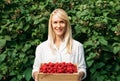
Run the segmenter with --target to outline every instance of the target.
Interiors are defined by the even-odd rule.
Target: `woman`
[[[48,40],[44,41],[44,42],[37,46],[35,56],[36,54],[33,66],[32,75],[35,80],[36,81],[37,81],[37,77],[39,72],[39,68],[41,64],[42,63],[55,62],[53,63],[58,62],[70,62],[78,65],[78,69],[79,75],[80,80],[85,78],[86,76],[86,66],[85,62],[84,55],[83,45],[79,42],[73,39],[72,36],[71,28],[69,19],[67,13],[62,9],[56,9],[51,13],[49,21],[48,36]]]

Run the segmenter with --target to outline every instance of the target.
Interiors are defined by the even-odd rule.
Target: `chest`
[[[49,48],[46,49],[48,50],[44,49],[43,50],[42,57],[42,61],[43,63],[54,62],[72,62],[73,61],[75,57],[75,53],[73,54],[69,54],[67,53],[67,49],[57,50],[55,49],[53,50]]]

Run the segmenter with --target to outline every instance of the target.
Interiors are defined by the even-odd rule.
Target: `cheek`
[[[65,31],[67,28],[67,26],[65,24],[62,26]]]
[[[53,24],[51,24],[51,29],[54,29],[55,27],[55,25]]]
[[[55,30],[57,28],[54,26],[52,26],[52,29]]]
[[[65,28],[66,28],[66,24],[61,25]]]
[[[51,26],[53,28],[57,27],[56,26],[56,24],[52,23]]]

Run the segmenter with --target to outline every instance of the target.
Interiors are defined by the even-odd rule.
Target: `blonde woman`
[[[84,52],[83,45],[79,42],[75,40],[72,38],[72,34],[70,22],[67,14],[63,9],[56,9],[51,13],[49,21],[48,35],[48,39],[39,45],[37,46],[35,54],[35,58],[33,66],[32,75],[35,80],[36,81],[37,81],[38,71],[39,73],[39,68],[41,64],[42,63],[46,63],[51,62],[55,63],[56,62],[70,62],[78,65],[79,79],[81,80],[85,78],[86,76],[86,65],[84,56]]]

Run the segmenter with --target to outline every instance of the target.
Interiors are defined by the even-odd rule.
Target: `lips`
[[[63,33],[63,29],[55,29],[55,32],[58,33]]]

